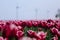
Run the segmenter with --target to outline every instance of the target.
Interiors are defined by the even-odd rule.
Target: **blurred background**
[[[47,19],[56,19],[60,18],[60,0],[0,0],[0,20],[29,20],[34,19],[32,20],[38,19],[36,20]]]

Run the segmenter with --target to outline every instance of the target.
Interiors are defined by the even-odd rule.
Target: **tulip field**
[[[46,20],[0,20],[0,40],[60,40],[60,20],[53,20],[50,19]]]

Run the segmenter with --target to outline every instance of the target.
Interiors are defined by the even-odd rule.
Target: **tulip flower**
[[[17,40],[32,40],[32,38],[28,37],[23,37],[21,38]]]
[[[58,40],[58,39],[57,35],[53,37],[52,40]]]
[[[5,37],[9,37],[11,32],[10,26],[6,25],[7,26],[3,29],[2,34],[2,35],[5,39]]]
[[[23,31],[23,27],[21,26],[17,26],[17,29]]]
[[[3,37],[0,37],[0,40],[4,40]]]
[[[57,35],[60,37],[60,31],[58,31]]]
[[[0,37],[0,40],[8,40],[8,38],[6,38]]]
[[[50,30],[54,37],[53,37],[53,40],[58,40],[58,37],[60,37],[60,20],[51,20],[51,19],[48,19],[48,20],[26,20],[26,21],[23,21],[23,20],[15,20],[14,22],[13,20],[9,20],[8,21],[6,20],[6,21],[2,21],[2,20],[0,20],[0,31],[2,33],[2,37],[0,37],[1,40],[8,40],[9,37],[12,37],[13,38],[13,37],[16,37],[16,39],[19,39],[20,40],[21,38],[25,39],[25,38],[23,38],[24,34],[23,30],[25,30],[24,27],[27,26],[27,27],[31,27],[31,30],[30,30],[27,28],[26,32],[27,31],[27,33],[29,37],[28,37],[29,39],[28,40],[30,40],[30,37],[33,37],[33,38],[31,38],[31,40],[33,39],[34,40],[35,39],[35,40],[45,40],[46,36],[47,36],[47,32],[44,32],[42,31],[42,28],[49,28],[49,30]],[[34,29],[34,27],[37,27],[37,28],[39,32],[37,33],[38,32],[32,31]],[[40,28],[40,27],[42,27]],[[55,36],[56,35],[56,36]],[[26,39],[27,39],[27,38]]]
[[[48,23],[53,22],[55,22],[53,20],[49,19],[47,21]]]
[[[47,31],[45,34],[42,30],[40,33],[39,31],[37,35],[39,38],[38,39],[42,40],[46,40],[45,39],[47,35]]]
[[[57,23],[56,24],[56,28],[60,30],[60,22],[59,22]]]
[[[47,26],[47,22],[46,21],[42,21],[42,23],[41,21],[42,27],[46,28]]]
[[[39,26],[38,25],[38,21],[32,21],[32,25],[35,27]]]
[[[38,27],[42,27],[42,21],[39,20],[38,23]]]
[[[26,26],[26,22],[24,20],[21,24],[22,27],[24,28]]]
[[[26,26],[28,27],[32,27],[32,22],[30,21],[26,21]]]
[[[58,29],[54,27],[52,29],[51,27],[51,32],[54,34],[58,34]]]
[[[28,36],[33,37],[35,37],[37,35],[36,32],[35,32],[31,30],[29,30],[28,32],[27,30]]]
[[[54,27],[54,23],[50,22],[51,23],[47,23],[47,27],[50,28]]]
[[[25,33],[21,31],[17,31],[16,36],[19,38],[21,38],[24,34]]]

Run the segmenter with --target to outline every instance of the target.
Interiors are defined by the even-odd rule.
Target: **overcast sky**
[[[36,13],[35,9],[37,9],[37,19],[47,19],[52,18],[50,19],[55,19],[55,16],[57,12],[57,8],[58,10],[60,7],[60,0],[0,0],[0,19],[5,20],[11,20],[9,19],[13,20],[11,19],[16,19],[16,11],[17,1],[19,6],[18,13],[18,19],[22,20],[20,19],[25,20],[32,19],[36,19]]]

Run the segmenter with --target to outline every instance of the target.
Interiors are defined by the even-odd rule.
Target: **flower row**
[[[59,29],[60,29],[59,27],[60,25],[60,21],[58,20],[54,20],[48,19],[50,20],[23,20],[25,21],[21,20],[17,20],[13,21],[14,20],[4,21],[0,21],[0,25],[4,25],[2,26],[13,24],[17,26],[22,26],[23,27],[27,26],[28,27],[33,27],[31,26],[36,27],[42,27],[51,28],[55,26],[56,27]]]
[[[15,20],[15,21],[12,21],[10,20],[10,21],[0,21],[0,38],[1,40],[12,40],[13,37],[15,40],[23,40],[21,39],[24,35],[27,34],[27,36],[31,37],[31,38],[35,38],[36,40],[47,40],[48,38],[50,38],[49,40],[52,40],[53,39],[53,40],[58,40],[60,36],[60,20],[51,20],[50,18],[49,20],[37,20],[37,21],[36,20],[26,20],[26,21],[23,21],[21,20],[19,21],[18,19],[17,21]],[[51,38],[47,35],[52,34],[50,35],[51,36]],[[37,32],[32,30],[37,30]],[[44,29],[46,29],[46,31]],[[50,31],[47,31],[50,30]],[[48,32],[51,32],[51,33]],[[27,28],[26,28],[27,27]],[[33,27],[33,28],[32,28]],[[31,28],[31,29],[30,29]],[[35,28],[35,29],[34,29]],[[43,31],[44,30],[44,31]],[[26,33],[25,33],[26,32]],[[52,36],[51,36],[52,35]],[[46,39],[47,38],[47,39]]]

